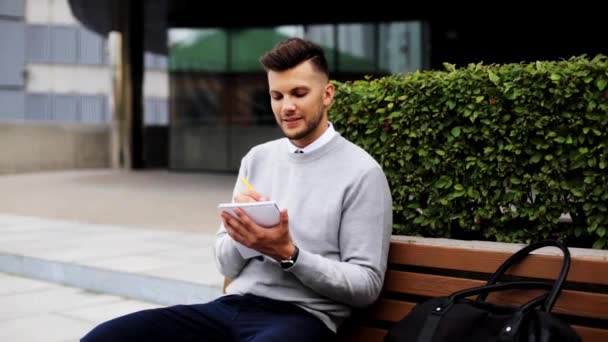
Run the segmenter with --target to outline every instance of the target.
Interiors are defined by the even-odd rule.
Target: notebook
[[[259,225],[263,227],[274,227],[280,223],[280,211],[277,205],[274,201],[263,201],[259,202],[237,203],[223,203],[218,205],[219,212],[225,211],[234,217],[238,219],[238,217],[234,211],[235,208],[240,208],[254,221]],[[241,244],[236,241],[237,248],[242,256],[247,259],[261,255],[262,254]]]

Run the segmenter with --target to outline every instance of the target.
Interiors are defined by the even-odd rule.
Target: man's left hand
[[[280,222],[277,226],[271,227],[262,227],[257,224],[243,211],[237,208],[235,211],[241,222],[225,212],[221,214],[224,225],[229,235],[236,241],[263,254],[278,260],[283,260],[288,258],[295,252],[295,246],[292,241],[289,233],[288,214],[286,209],[281,210],[280,217]]]

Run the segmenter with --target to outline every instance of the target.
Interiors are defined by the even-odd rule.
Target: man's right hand
[[[234,197],[234,201],[238,203],[255,202],[262,201],[266,201],[269,199],[268,198],[254,191],[249,190],[245,190],[241,192],[241,193]]]

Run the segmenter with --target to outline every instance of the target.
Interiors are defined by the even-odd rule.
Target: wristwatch
[[[279,263],[282,268],[282,269],[286,270],[294,266],[297,260],[299,253],[299,249],[298,247],[294,245],[295,249],[293,254],[288,258],[283,260],[280,260]]]

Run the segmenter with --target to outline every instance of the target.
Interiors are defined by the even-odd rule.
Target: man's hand
[[[237,203],[255,202],[262,201],[266,201],[269,199],[268,198],[254,191],[248,190],[244,190],[236,196],[234,197],[234,201]]]
[[[280,223],[276,226],[267,228],[259,226],[248,217],[244,211],[236,208],[235,212],[239,218],[240,222],[229,214],[224,212],[221,214],[224,225],[229,235],[236,241],[263,254],[278,260],[284,260],[291,256],[295,250],[295,246],[292,241],[289,233],[288,220],[288,214],[286,209],[280,211]]]

